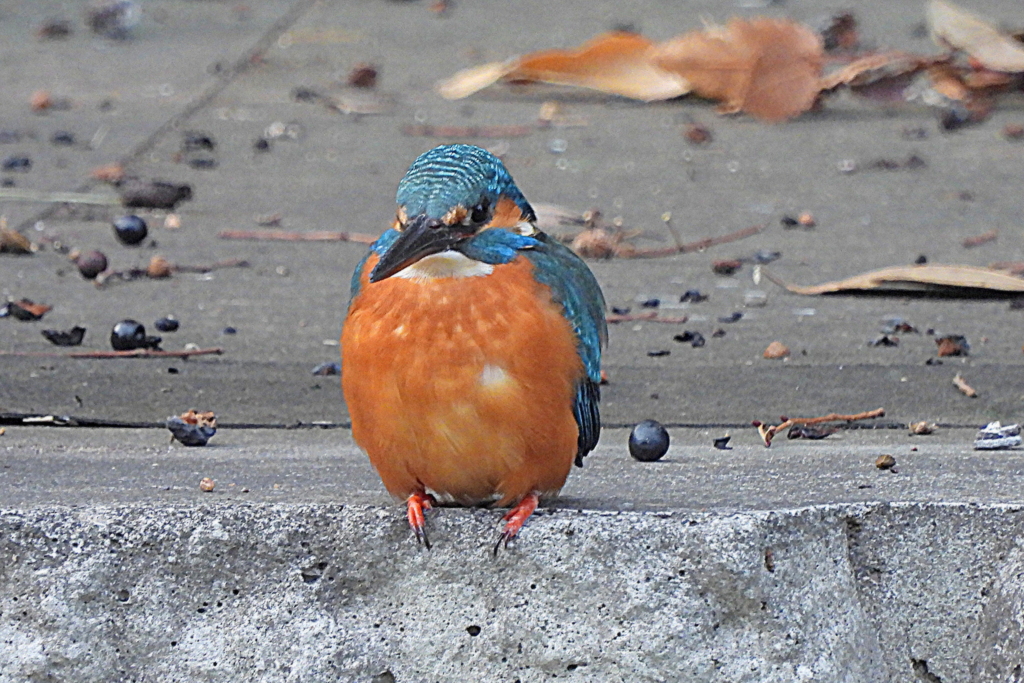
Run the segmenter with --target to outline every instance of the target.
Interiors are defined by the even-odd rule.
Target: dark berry
[[[237,332],[236,328],[230,326],[223,328],[222,333],[226,335],[233,335],[237,333]]]
[[[58,131],[53,133],[50,139],[52,144],[60,146],[74,146],[76,139],[73,133],[66,131]]]
[[[113,225],[118,240],[127,245],[136,245],[142,242],[146,237],[148,233],[148,229],[145,221],[135,215],[126,215],[118,217],[114,220]]]
[[[12,156],[3,160],[1,167],[3,171],[26,172],[30,171],[32,164],[30,157],[17,156]]]
[[[161,339],[160,337],[147,337],[145,327],[137,321],[128,319],[117,323],[112,330],[110,339],[112,348],[119,351],[147,348],[158,349]]]
[[[108,263],[105,255],[101,252],[93,250],[79,255],[75,262],[82,276],[86,279],[94,279],[101,273],[107,269]]]
[[[155,321],[154,325],[159,332],[173,332],[179,329],[179,321],[171,317],[165,317]]]
[[[253,146],[254,151],[259,152],[268,152],[270,149],[270,141],[266,139],[261,137],[254,141]]]
[[[657,461],[663,457],[668,450],[670,441],[668,432],[660,423],[654,420],[645,420],[635,426],[630,435],[628,445],[631,456],[637,460],[647,462]]]

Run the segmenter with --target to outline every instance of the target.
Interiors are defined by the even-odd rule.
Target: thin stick
[[[660,317],[656,311],[634,314],[607,314],[606,321],[613,324],[616,323],[640,321],[649,322],[671,324],[681,324],[687,322],[689,316],[673,317]]]
[[[222,239],[230,239],[268,241],[344,241],[371,244],[378,238],[370,234],[345,232],[325,231],[301,232],[278,230],[223,230],[217,236]]]
[[[998,239],[998,230],[994,229],[979,235],[966,238],[962,241],[962,246],[965,248],[973,248]]]
[[[740,240],[759,233],[763,229],[764,225],[756,225],[721,236],[707,238],[693,242],[681,244],[676,246],[642,250],[636,250],[628,254],[623,254],[622,257],[635,258],[653,258],[705,250],[710,247]]]
[[[685,248],[685,243],[682,241],[681,237],[672,222],[672,217],[671,212],[665,212],[662,217],[663,220],[679,251],[682,252]]]
[[[766,446],[770,447],[773,437],[779,432],[795,425],[812,425],[826,422],[851,421],[884,417],[885,413],[884,407],[873,410],[847,415],[834,413],[819,417],[807,418],[792,418],[782,417],[783,421],[780,425],[774,426],[766,425],[758,421],[753,422]]]
[[[440,137],[449,138],[453,137],[468,138],[496,138],[523,137],[535,132],[536,127],[525,125],[462,126],[404,125],[401,130],[404,135],[419,137]]]
[[[24,201],[28,202],[82,204],[99,205],[121,205],[121,200],[119,196],[107,193],[55,192],[42,191],[22,188],[2,188],[0,192],[0,200]]]
[[[96,359],[129,358],[179,358],[183,359],[194,356],[209,355],[222,355],[223,349],[219,348],[210,348],[178,351],[171,351],[144,349],[140,349],[124,351],[82,351],[59,353],[61,352],[32,352],[0,351],[0,356],[32,357],[47,358],[73,358]]]
[[[171,264],[170,269],[175,272],[200,273],[206,273],[218,269],[238,267],[243,268],[249,267],[250,263],[246,259],[238,258],[231,258],[218,261],[208,265],[179,265]]]
[[[968,397],[972,398],[976,398],[978,395],[977,391],[966,382],[960,373],[956,373],[952,381],[955,387]]]

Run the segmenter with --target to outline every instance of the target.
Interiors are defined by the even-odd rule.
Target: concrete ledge
[[[271,681],[540,681],[554,678],[583,681],[1004,681],[1021,668],[1023,555],[1017,543],[1024,530],[1024,507],[1004,505],[856,504],[744,513],[546,511],[531,522],[514,548],[491,557],[500,511],[441,509],[429,521],[436,548],[428,553],[413,546],[398,508],[377,506],[242,504],[184,507],[137,504],[72,508],[52,506],[0,511],[0,680]]]

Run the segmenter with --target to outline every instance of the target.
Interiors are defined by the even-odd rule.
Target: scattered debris
[[[981,428],[977,434],[973,446],[974,450],[1003,450],[1015,448],[1021,445],[1022,439],[1020,435],[1021,429],[1020,424],[1015,424],[1003,426],[999,421],[994,421]]]
[[[130,208],[144,208],[170,210],[174,210],[180,202],[192,199],[192,187],[187,184],[178,184],[157,180],[145,180],[135,177],[124,177],[114,182],[118,192],[123,206]]]
[[[606,316],[606,321],[612,324],[626,322],[647,322],[669,324],[682,324],[688,321],[688,316],[660,316],[657,311],[646,311],[648,312],[634,314],[626,313],[611,313]]]
[[[166,333],[171,333],[178,330],[180,324],[178,320],[168,315],[167,317],[161,318],[155,321],[154,326],[158,331]]]
[[[973,248],[987,243],[996,241],[998,237],[998,230],[994,229],[979,235],[966,238],[962,241],[962,246],[965,248]]]
[[[796,425],[808,426],[831,422],[850,422],[859,420],[879,418],[886,416],[883,408],[873,410],[850,415],[843,415],[834,413],[820,417],[810,418],[793,418],[781,417],[782,423],[775,426],[771,426],[756,420],[751,423],[757,428],[766,447],[770,447],[773,438],[778,432]]]
[[[356,88],[364,88],[368,89],[376,87],[378,75],[378,67],[374,65],[366,63],[359,63],[349,73],[347,79],[348,86]]]
[[[896,459],[890,454],[882,454],[877,457],[875,461],[875,466],[880,470],[890,470],[895,472]]]
[[[1004,72],[1024,72],[1024,46],[1012,36],[1002,32],[978,17],[951,3],[940,0],[931,0],[927,8],[927,21],[930,34],[933,40],[941,46],[964,51],[979,65],[987,69]]]
[[[694,145],[702,145],[710,143],[713,139],[713,135],[710,129],[702,124],[698,123],[691,123],[686,126],[683,134],[687,141]]]
[[[37,304],[30,300],[26,299],[22,299],[18,301],[9,301],[2,307],[0,307],[0,318],[7,317],[13,317],[20,321],[27,322],[40,320],[53,307],[43,304]]]
[[[210,355],[223,355],[223,349],[219,348],[200,349],[196,348],[177,351],[166,351],[141,348],[136,350],[118,351],[82,351],[61,353],[47,352],[24,352],[0,350],[0,356],[48,358],[110,359],[127,358],[176,358],[183,359],[195,356]]]
[[[174,439],[186,446],[205,446],[216,433],[216,415],[212,412],[199,412],[192,409],[180,415],[168,418],[165,423],[167,427],[171,432]]]
[[[909,428],[910,433],[916,435],[926,435],[934,433],[938,427],[936,423],[925,421],[919,421],[910,423]]]
[[[224,230],[217,234],[220,239],[230,239],[264,241],[347,241],[366,244],[371,244],[376,241],[378,236],[362,233],[356,233],[329,231],[298,232],[279,230]]]
[[[402,134],[412,137],[465,138],[492,139],[501,139],[528,136],[537,130],[534,126],[522,125],[496,125],[474,126],[408,124],[401,127]]]
[[[172,264],[163,257],[159,255],[154,255],[151,259],[146,269],[147,276],[154,279],[161,279],[170,277],[172,273],[173,268]]]
[[[85,24],[95,33],[114,40],[125,40],[131,37],[131,30],[139,23],[141,16],[141,9],[135,0],[93,0],[85,10]]]
[[[699,303],[707,300],[709,296],[700,292],[699,290],[687,290],[680,298],[680,303]]]
[[[65,347],[80,346],[83,340],[87,329],[80,326],[75,326],[69,330],[64,331],[52,330],[42,330],[41,333],[48,341],[57,346]]]
[[[728,259],[726,260],[715,260],[712,264],[712,270],[715,274],[727,276],[735,274],[741,267],[742,269],[743,262],[737,259]]]
[[[834,426],[821,428],[804,425],[797,425],[790,428],[787,434],[787,439],[796,439],[800,438],[814,440],[818,440],[823,439],[839,431],[839,427]]]
[[[901,334],[920,334],[917,328],[901,317],[890,317],[882,321],[883,325],[881,331],[885,334],[890,335],[898,333]]]
[[[713,445],[716,449],[725,450],[731,450],[731,448],[728,444],[731,439],[731,435],[726,434],[724,436],[715,438],[713,441]]]
[[[630,454],[634,459],[645,462],[651,462],[659,460],[667,453],[670,443],[670,438],[666,429],[657,420],[644,420],[636,425],[629,436],[628,447]]]
[[[184,272],[189,273],[208,273],[216,270],[230,268],[246,268],[250,266],[248,259],[238,258],[226,259],[209,264],[195,265],[174,264],[159,256],[153,256],[146,269],[132,268],[124,271],[110,270],[100,273],[95,279],[97,287],[102,287],[114,282],[129,282],[146,278],[159,279],[170,277],[174,273]]]
[[[939,357],[962,356],[969,356],[970,345],[965,336],[961,335],[947,335],[945,336],[936,338],[934,342],[938,345],[937,353]]]
[[[835,293],[854,293],[860,291],[888,291],[904,293],[911,292],[941,294],[952,296],[974,296],[983,291],[1006,293],[1024,291],[1024,280],[993,269],[962,265],[942,265],[931,264],[918,266],[897,266],[871,272],[838,281],[829,282],[813,286],[790,285],[763,268],[761,273],[769,280],[793,293],[805,295],[815,295]]]
[[[110,337],[110,343],[115,351],[126,351],[140,349],[158,350],[162,339],[156,336],[147,336],[145,328],[142,324],[134,320],[128,319],[119,322],[113,327]]]
[[[790,349],[781,342],[773,340],[763,352],[763,357],[766,359],[779,359],[787,357],[790,355]]]
[[[976,398],[978,395],[977,391],[969,385],[966,382],[960,373],[957,373],[952,380],[953,385],[965,395],[971,398]]]
[[[899,346],[899,338],[894,336],[883,335],[875,339],[867,342],[868,346],[877,347],[895,347]]]
[[[662,357],[670,355],[672,351],[665,349],[656,350],[648,351],[647,354],[648,357]]]
[[[41,40],[61,40],[69,38],[73,33],[73,28],[71,22],[65,19],[55,18],[51,18],[44,21],[36,30],[36,36]]]
[[[340,363],[336,361],[332,361],[330,362],[325,362],[318,365],[312,370],[312,374],[316,376],[329,376],[340,375],[341,369]]]
[[[673,338],[674,341],[682,343],[690,343],[693,348],[699,348],[704,346],[706,342],[705,338],[700,332],[690,331],[685,331],[681,334],[677,334]]]
[[[30,240],[20,233],[6,227],[6,221],[0,216],[0,253],[5,253],[17,255],[31,255],[35,250]]]
[[[212,478],[206,477],[200,481],[199,487],[202,492],[212,492],[215,487],[215,482]],[[181,440],[176,433],[172,429],[172,434],[179,440]],[[206,444],[205,443],[185,444],[188,445],[196,445],[200,446]]]
[[[727,316],[722,316],[718,317],[718,322],[726,324],[729,324],[737,322],[743,318],[743,313],[738,311],[732,313]]]

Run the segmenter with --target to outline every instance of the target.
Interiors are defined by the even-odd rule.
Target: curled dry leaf
[[[803,286],[788,284],[762,268],[762,275],[791,292],[806,295],[814,295],[875,290],[899,292],[915,292],[967,296],[977,295],[980,290],[1003,293],[1024,292],[1024,280],[993,269],[961,265],[926,264],[913,266],[898,266],[861,274],[844,280],[829,282],[813,286]]]
[[[940,45],[946,46],[963,51],[983,66],[996,71],[1011,72],[1024,72],[1024,46],[1011,36],[1002,32],[986,21],[952,3],[941,0],[931,0],[927,10],[927,22],[933,40]]]
[[[890,454],[882,454],[876,458],[875,463],[876,468],[883,470],[892,470],[896,464],[896,459]]]
[[[584,87],[645,101],[665,100],[687,94],[690,90],[689,82],[676,73],[660,68],[652,58],[653,42],[637,34],[624,32],[609,32],[598,36],[574,50],[551,50],[536,52],[507,62],[486,64],[461,71],[438,85],[438,92],[447,99],[462,99],[500,80],[533,81]]]
[[[9,316],[21,321],[33,321],[40,320],[52,307],[48,305],[35,303],[27,299],[22,299],[18,301],[10,301],[0,309],[0,317],[7,317]]]
[[[904,90],[923,69],[944,58],[926,58],[897,51],[890,51],[866,55],[827,75],[820,80],[820,87],[823,92],[833,91],[842,86],[847,86],[855,93],[873,99],[888,101],[904,99]]]
[[[33,248],[31,243],[25,236],[18,232],[4,227],[0,227],[0,253],[7,253],[21,255],[29,254],[33,253]]]
[[[724,27],[711,27],[704,31],[688,33],[659,45],[653,54],[655,64],[686,79],[695,93],[703,97],[721,101],[720,111],[724,113],[744,112],[764,121],[778,122],[803,113],[812,107],[820,91],[819,79],[823,61],[823,49],[820,37],[806,26],[790,20],[762,18],[749,20],[734,18]]]

